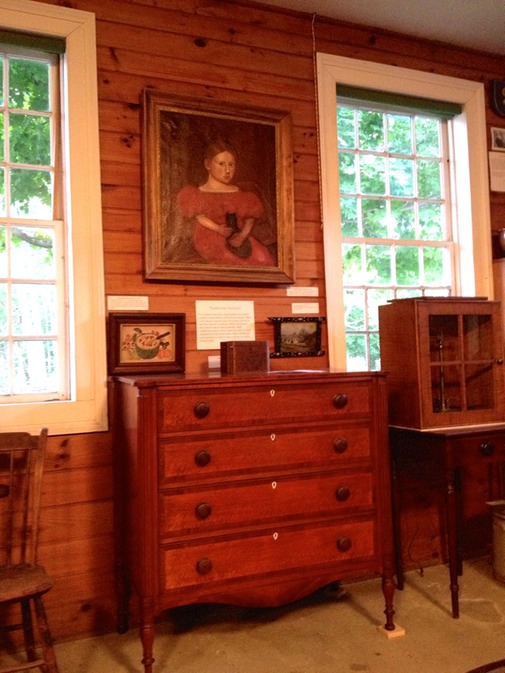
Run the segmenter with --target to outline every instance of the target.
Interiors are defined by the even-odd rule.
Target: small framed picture
[[[138,313],[110,313],[108,319],[108,356],[109,374],[158,373],[185,372],[185,314],[180,313],[174,314],[139,314]]]
[[[306,357],[321,356],[325,353],[321,348],[321,325],[325,318],[323,317],[269,317],[269,319],[274,325],[274,352],[270,354],[270,358],[291,357]]]
[[[492,149],[496,151],[501,151],[505,152],[505,128],[491,128],[492,144]]]

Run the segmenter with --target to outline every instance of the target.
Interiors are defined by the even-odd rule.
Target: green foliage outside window
[[[450,261],[448,228],[445,220],[446,198],[444,183],[442,141],[443,121],[433,116],[402,112],[391,112],[362,105],[340,104],[337,109],[343,278],[348,370],[380,368],[378,328],[378,306],[393,298],[434,294],[447,295],[450,291]]]
[[[54,173],[52,121],[49,60],[8,56],[6,52],[0,61],[2,87],[0,91],[0,156],[5,165],[0,173],[0,274],[0,396],[54,391],[58,389],[57,366],[57,337],[56,272],[54,256],[55,234],[53,219],[53,187]],[[5,92],[3,87],[5,81],[9,82]]]

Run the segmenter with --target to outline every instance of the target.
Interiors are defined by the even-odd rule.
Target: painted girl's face
[[[224,184],[229,184],[233,178],[235,172],[236,164],[234,155],[227,151],[223,151],[214,156],[212,159],[205,159],[205,167],[212,178]]]

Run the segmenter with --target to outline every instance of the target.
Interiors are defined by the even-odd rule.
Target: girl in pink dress
[[[276,262],[270,250],[252,236],[255,221],[264,216],[264,207],[259,197],[253,191],[241,191],[239,187],[232,183],[236,168],[236,152],[230,144],[219,139],[208,146],[204,159],[204,165],[208,174],[208,180],[198,187],[189,185],[182,188],[177,197],[177,207],[181,215],[194,221],[193,245],[196,251],[206,262],[220,265],[275,266]]]

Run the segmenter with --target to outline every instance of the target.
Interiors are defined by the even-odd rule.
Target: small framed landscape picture
[[[164,314],[110,313],[108,320],[108,361],[110,374],[155,373],[183,372],[185,368],[185,314]]]
[[[269,356],[272,358],[289,357],[306,357],[321,356],[325,354],[321,347],[321,325],[325,318],[323,317],[271,317],[268,319],[274,323],[274,352]]]

